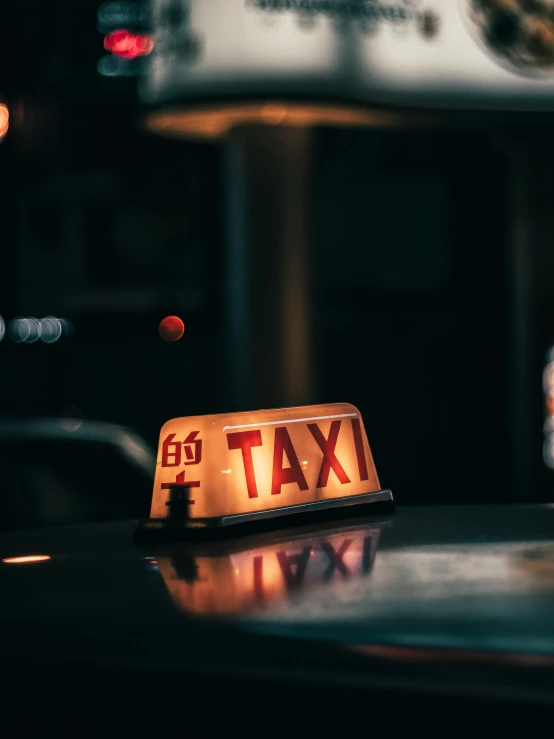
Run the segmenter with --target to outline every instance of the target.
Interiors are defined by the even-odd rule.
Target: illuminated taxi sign
[[[382,492],[359,410],[349,404],[334,404],[252,412],[179,418],[168,421],[161,430],[151,511],[151,522],[181,521],[188,526],[225,525],[314,509],[347,505],[361,502],[357,496],[364,496],[364,500],[393,500],[389,491]]]

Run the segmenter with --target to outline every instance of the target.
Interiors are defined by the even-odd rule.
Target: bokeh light
[[[160,322],[159,331],[161,338],[165,341],[170,342],[174,342],[178,340],[183,336],[185,329],[184,323],[178,316],[167,316]]]
[[[29,334],[26,340],[26,343],[35,343],[41,337],[42,327],[41,321],[38,320],[34,317],[30,317],[26,319],[29,325]]]
[[[70,405],[63,410],[63,417],[60,422],[61,427],[68,432],[76,432],[83,424],[82,414],[79,408],[73,405]]]
[[[66,336],[72,336],[74,333],[74,328],[72,323],[68,319],[60,318],[59,321],[61,325],[62,330],[62,334]]]
[[[151,53],[156,42],[152,36],[145,34],[140,34],[131,32],[126,29],[118,29],[105,36],[104,43],[105,49],[110,52],[125,59],[133,59],[139,56],[144,56]]]
[[[115,27],[129,25],[134,26],[138,24],[142,25],[151,23],[153,19],[153,10],[144,3],[139,4],[130,0],[120,0],[115,2],[111,1],[105,2],[100,6],[97,12],[97,17],[99,25],[99,30],[103,29],[107,31]]]
[[[548,434],[545,438],[543,446],[543,459],[546,466],[550,469],[554,469],[554,434]]]
[[[127,71],[128,62],[121,58],[110,55],[106,55],[99,60],[97,66],[98,71],[101,75],[110,77],[119,76],[131,76]]]
[[[9,125],[9,110],[6,104],[0,103],[0,139],[4,137],[8,131]]]
[[[41,340],[45,343],[54,343],[62,336],[62,325],[60,319],[52,316],[47,316],[41,320]]]
[[[9,322],[8,327],[8,334],[11,340],[15,343],[36,343],[39,339],[46,344],[52,344],[59,340],[62,335],[69,336],[73,335],[74,331],[73,325],[69,320],[52,316],[48,316],[40,319],[33,317],[18,317]],[[3,337],[5,328],[4,320],[0,316],[0,341]]]
[[[21,343],[26,342],[30,335],[31,331],[31,327],[29,322],[26,318],[18,317],[9,322],[8,328],[8,332],[11,340],[15,343]]]
[[[6,330],[5,323],[5,322],[2,316],[0,316],[0,340],[1,342],[4,338]]]

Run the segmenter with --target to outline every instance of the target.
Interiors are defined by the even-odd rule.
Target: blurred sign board
[[[256,96],[289,96],[401,105],[500,109],[554,109],[554,11],[549,3],[514,0],[507,2],[492,0],[209,0],[154,0],[152,22],[157,43],[141,90],[145,101],[156,105],[194,100]]]
[[[379,500],[392,501],[391,491],[381,491],[371,452],[359,411],[351,404],[334,404],[172,419],[161,429],[150,520],[192,526],[196,524],[222,526],[306,511],[309,507],[317,509],[345,507]]]

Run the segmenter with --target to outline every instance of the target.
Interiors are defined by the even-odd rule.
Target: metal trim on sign
[[[392,493],[389,489],[376,492],[328,500],[324,500],[248,513],[226,516],[219,518],[220,526],[227,526],[252,521],[272,519],[280,516],[305,513],[366,504],[371,502],[382,501],[393,501]]]
[[[328,500],[324,500],[248,513],[211,518],[180,518],[148,519],[141,521],[135,535],[135,541],[152,538],[157,539],[171,538],[197,540],[225,538],[321,522],[331,522],[337,520],[394,511],[395,506],[392,492],[388,489],[369,493]]]

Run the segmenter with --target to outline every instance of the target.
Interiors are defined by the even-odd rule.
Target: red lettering
[[[307,425],[321,450],[324,454],[316,487],[321,488],[326,486],[328,482],[329,473],[332,468],[341,483],[344,484],[351,482],[335,455],[334,451],[336,446],[341,424],[340,420],[332,421],[328,439],[326,439],[316,423]]]
[[[194,431],[190,432],[183,443],[186,459],[185,465],[193,465],[201,463],[202,453],[202,440],[197,440],[196,438],[200,432]]]
[[[292,590],[300,588],[302,584],[312,548],[311,546],[305,546],[301,554],[288,556],[285,551],[278,551],[276,555],[286,586],[288,590]],[[292,565],[297,567],[295,575],[292,571]]]
[[[257,430],[230,433],[227,436],[228,449],[232,450],[241,449],[249,498],[254,498],[258,497],[258,493],[257,489],[251,449],[253,447],[262,446],[261,432]]]
[[[351,574],[343,561],[344,555],[352,543],[352,539],[346,539],[342,544],[337,553],[329,542],[322,542],[321,547],[329,559],[329,566],[323,576],[323,580],[326,581],[330,580],[336,569],[344,576]]]
[[[286,427],[280,427],[275,429],[272,483],[271,495],[280,494],[282,485],[296,482],[300,490],[307,490],[308,486]],[[282,468],[283,458],[283,453],[286,453],[290,466],[286,468]]]
[[[176,434],[174,433],[167,436],[162,445],[162,467],[180,466],[182,458],[181,442],[173,442]],[[202,455],[202,440],[197,440],[198,431],[194,431],[189,433],[184,442],[182,442],[185,452],[186,461],[184,465],[196,464],[200,463]]]
[[[361,481],[368,479],[368,471],[365,456],[360,421],[358,417],[351,420],[354,442]]]
[[[181,463],[181,446],[180,442],[172,442],[176,434],[174,433],[167,436],[162,445],[162,467],[166,467],[179,466]],[[174,461],[170,462],[168,458],[173,458]],[[170,451],[170,447],[174,449],[174,451]]]

